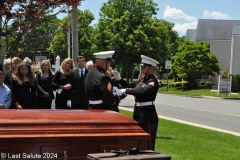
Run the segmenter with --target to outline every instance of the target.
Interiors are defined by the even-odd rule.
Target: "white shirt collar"
[[[85,72],[85,68],[81,69],[79,67],[79,71],[80,73],[82,69],[84,73]]]

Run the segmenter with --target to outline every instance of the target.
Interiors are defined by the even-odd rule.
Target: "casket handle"
[[[67,160],[67,151],[64,151],[64,160]]]

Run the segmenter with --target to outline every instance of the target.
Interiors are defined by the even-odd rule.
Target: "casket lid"
[[[106,110],[41,110],[15,109],[3,110],[2,109],[0,119],[0,138],[23,137],[65,137],[98,136],[150,136],[142,130],[139,126],[137,122],[131,118],[117,112]]]

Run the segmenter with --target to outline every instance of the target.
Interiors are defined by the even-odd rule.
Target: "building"
[[[211,43],[210,44],[210,49],[216,56],[219,62],[219,64],[222,70],[226,70],[231,74],[240,74],[240,20],[223,20],[203,19],[199,19],[198,22],[197,29],[188,29],[186,34],[186,38],[184,39],[189,39],[189,40],[198,42],[202,41]],[[218,82],[216,77],[213,81],[213,85],[217,85]]]

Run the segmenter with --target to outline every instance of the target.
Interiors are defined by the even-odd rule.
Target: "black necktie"
[[[83,78],[83,70],[81,70],[81,78]]]

